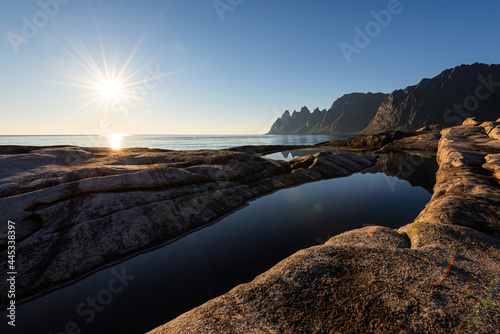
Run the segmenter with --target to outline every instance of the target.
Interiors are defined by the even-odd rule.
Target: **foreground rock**
[[[498,333],[500,326],[500,297],[497,292],[500,287],[500,195],[499,172],[500,150],[499,140],[491,136],[498,125],[487,131],[485,123],[476,125],[464,125],[444,130],[439,143],[438,156],[439,170],[432,200],[413,223],[396,230],[383,227],[368,227],[338,235],[322,245],[300,251],[281,262],[249,283],[238,286],[226,294],[210,301],[182,315],[150,333]]]
[[[377,158],[373,155],[350,154],[336,155],[323,152],[310,157],[309,163],[303,166],[261,158],[244,152],[222,151],[174,151],[139,149],[124,149],[118,152],[107,149],[71,147],[0,147],[0,209],[3,218],[16,222],[16,235],[17,303],[87,275],[98,269],[137,253],[168,242],[201,226],[213,223],[225,215],[245,205],[249,200],[281,188],[321,179],[347,175],[373,165]],[[0,224],[0,256],[7,260],[7,224]],[[1,280],[0,289],[7,292],[7,281]],[[7,294],[1,294],[2,306],[6,303]]]
[[[489,234],[500,236],[500,190],[497,175],[495,180],[495,174],[500,166],[498,159],[500,151],[500,141],[488,136],[483,127],[471,124],[444,130],[439,145],[437,158],[440,168],[436,175],[437,182],[431,202],[414,222],[427,222],[438,221],[443,224],[459,225],[473,228]]]

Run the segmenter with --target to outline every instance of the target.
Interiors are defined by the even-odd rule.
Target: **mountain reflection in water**
[[[413,186],[418,186],[425,189],[432,194],[436,179],[436,174],[439,167],[435,157],[430,158],[408,153],[395,153],[391,152],[381,154],[379,159],[376,165],[364,171],[363,173],[384,173],[389,176],[397,177],[398,179],[407,181]]]

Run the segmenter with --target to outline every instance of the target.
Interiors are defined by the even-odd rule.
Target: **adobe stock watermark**
[[[479,109],[481,101],[486,101],[496,91],[497,87],[500,87],[500,82],[493,81],[493,75],[489,74],[488,79],[481,75],[477,79],[480,83],[476,86],[473,96],[472,94],[466,97],[461,104],[455,103],[452,108],[445,111],[443,115],[443,120],[448,123],[455,123],[456,126],[461,125],[465,119],[469,118],[472,114]]]
[[[127,274],[125,268],[122,268],[119,273],[116,269],[111,270],[111,277],[106,287],[100,290],[93,296],[88,296],[85,301],[82,302],[76,306],[75,312],[78,317],[77,320],[71,320],[67,322],[62,330],[54,333],[49,331],[49,334],[79,334],[83,332],[80,324],[84,323],[88,325],[93,322],[97,315],[105,310],[106,306],[110,305],[113,301],[115,296],[124,291],[124,290],[135,277]]]
[[[220,20],[220,21],[224,21],[225,17],[224,16],[226,12],[233,12],[236,7],[240,5],[244,1],[242,0],[214,0],[212,4]]]
[[[399,0],[390,0],[387,4],[387,9],[383,9],[377,12],[373,10],[369,13],[374,19],[365,24],[364,29],[362,29],[358,26],[354,27],[355,34],[353,40],[353,45],[342,41],[339,46],[347,62],[351,64],[353,54],[360,54],[362,50],[369,46],[372,40],[380,34],[383,28],[387,27],[391,23],[393,16],[401,13],[404,8]]]
[[[13,50],[17,54],[19,51],[21,46],[28,44],[30,40],[34,39],[38,35],[39,31],[49,23],[50,18],[54,18],[59,13],[61,5],[67,4],[72,0],[39,0],[37,3],[41,10],[36,12],[29,18],[25,16],[21,17],[22,25],[20,31],[10,31],[5,34]]]

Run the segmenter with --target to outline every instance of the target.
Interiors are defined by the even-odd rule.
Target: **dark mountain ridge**
[[[371,132],[400,129],[407,130],[413,130],[432,124],[441,124],[445,127],[460,125],[467,117],[476,117],[483,120],[500,118],[500,65],[491,65],[475,63],[471,65],[463,65],[445,70],[434,78],[421,80],[417,85],[409,86],[404,89],[396,90],[390,94],[376,93],[358,93],[346,94],[335,101],[329,110],[322,110],[316,109],[312,114],[307,107],[303,107],[300,112],[294,111],[292,115],[287,110],[272,126],[268,134],[354,134],[362,132]]]
[[[476,63],[471,65],[462,65],[451,69],[447,69],[437,76],[431,79],[423,79],[418,85],[410,86],[403,90],[396,90],[382,103],[373,119],[366,130],[373,131],[401,128],[412,130],[431,124],[441,124],[445,127],[460,125],[467,118],[473,116],[483,120],[497,119],[500,115],[500,65],[489,65]]]
[[[380,105],[388,95],[381,93],[353,93],[344,95],[333,103],[330,109],[321,111],[317,107],[312,114],[307,107],[303,107],[300,112],[294,111],[291,116],[287,109],[282,116],[272,126],[268,134],[330,134],[353,133],[359,132],[366,128],[375,115]]]

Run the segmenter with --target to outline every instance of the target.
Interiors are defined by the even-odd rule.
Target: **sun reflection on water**
[[[121,142],[124,136],[126,136],[126,135],[118,133],[111,133],[113,134],[108,134],[104,136],[108,139],[110,147],[116,150],[120,150],[122,147],[122,146]]]

